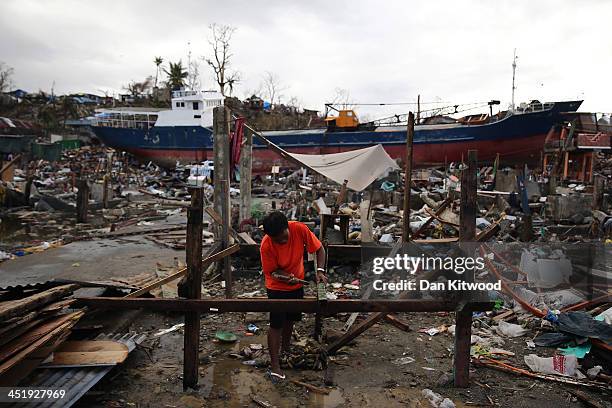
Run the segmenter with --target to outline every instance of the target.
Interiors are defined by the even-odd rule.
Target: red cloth
[[[304,266],[303,262],[304,248],[310,253],[318,251],[322,244],[306,225],[302,223],[294,221],[290,221],[288,226],[289,234],[289,238],[287,243],[280,245],[273,242],[270,237],[266,235],[262,241],[260,249],[261,258],[266,288],[274,290],[289,291],[298,289],[303,285],[300,283],[293,285],[272,278],[271,274],[276,270],[281,269],[287,274],[292,274],[299,279],[304,279]]]

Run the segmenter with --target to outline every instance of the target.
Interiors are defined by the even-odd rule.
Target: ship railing
[[[175,98],[181,97],[194,96],[198,95],[198,93],[197,91],[185,90],[181,90],[179,91],[173,91],[172,93],[172,97]]]
[[[119,119],[100,119],[97,121],[97,125],[103,127],[126,128],[138,129],[147,130],[153,127],[156,121],[142,121]]]

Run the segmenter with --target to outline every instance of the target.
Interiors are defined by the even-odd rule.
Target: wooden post
[[[76,213],[77,223],[86,223],[87,221],[88,204],[89,196],[89,189],[88,184],[86,179],[79,179],[77,182],[77,188],[78,188],[76,204],[77,204]]]
[[[103,208],[108,208],[109,194],[109,176],[107,173],[103,178]]]
[[[593,185],[593,210],[600,210],[602,206],[603,199],[604,185],[605,178],[600,175],[595,175]]]
[[[410,205],[411,183],[411,178],[413,155],[414,120],[414,114],[410,111],[408,116],[407,133],[406,149],[405,170],[404,194],[403,213],[403,221],[402,242],[408,242],[410,238]]]
[[[221,215],[222,219],[222,234],[221,239],[222,245],[222,249],[227,249],[230,245],[230,238],[231,222],[230,217],[231,213],[230,190],[229,178],[223,181],[223,198],[221,204],[222,211]],[[221,264],[222,266],[225,283],[225,292],[226,298],[232,298],[232,290],[233,278],[231,272],[231,260],[229,256],[224,258]]]
[[[460,196],[461,200],[460,211],[460,224],[459,237],[460,241],[474,242],[476,234],[476,220],[477,184],[477,150],[469,150],[467,166],[461,173],[461,189]]]
[[[477,150],[468,150],[467,168],[464,168],[461,174],[461,186],[460,221],[459,237],[460,241],[469,242],[474,242],[476,237],[477,185]],[[461,310],[456,313],[456,326],[454,350],[454,384],[458,387],[467,387],[469,384],[469,372],[472,316],[472,311]],[[466,274],[464,280],[473,280],[473,276]],[[468,252],[468,257],[474,254]]]
[[[202,272],[202,237],[204,192],[202,188],[190,188],[191,200],[191,205],[188,209],[187,220],[186,243],[187,282],[186,286],[188,299],[201,299]],[[195,388],[198,382],[199,356],[200,318],[199,312],[186,312],[185,317],[184,346],[184,360],[183,389],[188,387]]]
[[[224,106],[215,107],[213,112],[214,134],[214,208],[217,213],[220,214],[223,222],[221,228],[216,235],[221,241],[222,245],[221,249],[225,249],[230,245],[231,208],[229,186],[230,188],[230,143],[229,136],[230,114],[229,110]],[[232,297],[232,282],[230,258],[226,257],[219,265],[221,273],[225,280],[225,291],[227,299]]]
[[[241,147],[240,162],[240,222],[251,218],[251,191],[252,183],[251,185],[252,171],[252,144],[253,136],[251,130],[245,127],[244,130],[244,136],[243,143]]]
[[[214,163],[214,209],[218,214],[222,215],[223,189],[223,180],[230,180],[230,162],[229,123],[230,119],[229,110],[224,106],[220,106],[213,109],[213,137],[214,141],[213,145]]]

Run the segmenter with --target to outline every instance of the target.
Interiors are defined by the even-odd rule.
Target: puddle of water
[[[3,247],[9,248],[15,245],[18,245],[40,239],[38,234],[34,234],[30,225],[24,223],[13,217],[4,217],[0,219],[0,249]]]
[[[213,364],[201,372],[200,388],[199,392],[204,396],[208,397],[222,390],[232,395],[232,402],[247,406],[251,401],[251,397],[256,396],[278,407],[290,405],[297,405],[304,402],[301,398],[281,396],[277,388],[265,376],[263,370],[255,369],[244,365],[238,360],[225,359]],[[342,406],[345,401],[339,389],[332,389],[329,395],[310,393],[308,406],[320,408],[334,408]]]

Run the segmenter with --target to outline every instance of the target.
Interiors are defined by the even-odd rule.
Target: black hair
[[[263,229],[266,234],[272,237],[278,236],[281,233],[288,228],[288,221],[285,215],[279,211],[275,211],[268,214],[263,220]]]

